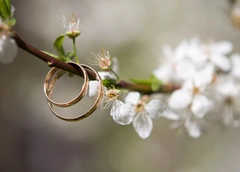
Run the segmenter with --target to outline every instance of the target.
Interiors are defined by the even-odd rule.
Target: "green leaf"
[[[65,61],[60,57],[59,57],[56,55],[52,53],[45,51],[41,50],[41,51],[50,56],[59,60]]]
[[[0,5],[1,17],[4,19],[11,18],[11,7],[10,0],[0,0]]]
[[[17,19],[13,18],[7,21],[7,22],[9,26],[14,26],[16,24],[16,20]]]
[[[0,0],[0,17],[5,20],[6,20],[6,19],[11,17],[11,9],[10,0]]]
[[[151,77],[146,79],[142,79],[130,78],[131,81],[137,84],[139,84],[150,85],[152,90],[155,91],[159,90],[160,86],[161,88],[162,82],[162,81],[158,79],[153,75]]]
[[[5,3],[9,14],[11,17],[11,5],[10,0],[5,0]]]
[[[71,51],[71,52],[66,53],[66,56],[67,58],[72,60],[75,56],[75,53]]]
[[[63,46],[64,36],[66,35],[63,34],[58,37],[57,38],[54,43],[54,46],[58,54],[63,58],[65,58],[65,52]]]
[[[132,82],[137,84],[141,84],[150,85],[151,83],[151,79],[150,78],[146,79],[141,79],[133,78],[129,78],[131,82],[132,80]]]
[[[104,86],[108,88],[114,86],[116,84],[116,80],[110,79],[106,79],[102,80]]]
[[[155,91],[159,90],[163,83],[162,81],[158,79],[153,75],[149,78],[151,79],[151,88],[154,92]]]

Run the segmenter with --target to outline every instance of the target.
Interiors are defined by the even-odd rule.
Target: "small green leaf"
[[[150,77],[151,81],[151,88],[154,92],[155,91],[159,90],[162,84],[162,81],[158,79],[153,75]]]
[[[41,51],[50,56],[59,60],[65,61],[60,57],[59,57],[56,55],[52,53],[45,51],[41,50]]]
[[[143,84],[150,85],[151,83],[151,79],[147,78],[149,79],[141,79],[133,78],[129,78],[131,82],[132,81],[134,83],[139,84]]]
[[[17,19],[13,18],[7,21],[7,22],[9,26],[14,26],[16,24],[16,20]]]
[[[58,37],[57,38],[54,43],[54,46],[57,52],[61,57],[65,58],[65,52],[63,46],[64,36],[66,35],[63,34]]]
[[[104,86],[108,88],[113,86],[116,85],[116,80],[109,79],[106,79],[102,80]]]
[[[11,17],[11,9],[10,0],[0,0],[0,17],[5,20],[6,20],[6,19]]]
[[[72,60],[75,56],[75,53],[71,51],[71,52],[66,53],[66,57]]]
[[[160,86],[161,88],[162,82],[163,81],[161,81],[154,76],[152,75],[151,77],[146,79],[142,79],[130,78],[131,81],[137,84],[139,84],[150,85],[152,90],[155,91],[159,90]]]
[[[5,3],[9,14],[11,17],[11,5],[10,0],[5,0]]]

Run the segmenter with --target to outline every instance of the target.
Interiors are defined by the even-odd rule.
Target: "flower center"
[[[201,92],[199,88],[198,87],[194,87],[193,90],[193,94],[195,94],[195,95],[200,93]]]
[[[117,99],[117,98],[119,95],[120,91],[115,89],[112,89],[108,90],[106,94],[109,100],[110,99]]]
[[[111,62],[109,58],[105,57],[106,58],[100,58],[99,63],[100,68],[104,69],[108,69],[109,65],[110,67]]]
[[[141,99],[135,106],[135,110],[136,112],[140,112],[144,111],[145,105],[145,101],[144,103]]]

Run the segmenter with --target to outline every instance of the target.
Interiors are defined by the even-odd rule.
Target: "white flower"
[[[206,44],[202,44],[200,48],[201,48],[201,57],[203,60],[211,62],[213,64],[220,69],[224,71],[229,71],[231,67],[231,64],[229,59],[226,55],[230,53],[232,51],[233,47],[232,43],[231,43],[227,41],[222,41],[220,42],[210,42]]]
[[[172,51],[170,47],[168,46],[164,46],[163,49],[163,56],[164,60],[162,64],[155,70],[153,72],[154,75],[159,79],[165,82],[176,81],[188,79],[194,75],[196,71],[196,69],[193,63],[187,58],[189,53],[190,45],[185,41],[183,41],[180,45],[176,47],[175,51]]]
[[[111,58],[112,64],[111,62],[111,67],[112,71],[109,70],[105,71],[100,71],[98,72],[102,80],[116,80],[119,78],[115,77],[117,76],[113,74],[114,71],[116,75],[117,74],[119,73],[118,61],[116,57],[112,57],[114,58]]]
[[[72,18],[69,18],[64,15],[63,14],[62,19],[61,21],[63,25],[63,27],[67,29],[66,34],[68,36],[71,38],[74,38],[78,36],[79,34],[80,36],[80,18],[76,17],[73,13],[71,17]]]
[[[118,99],[120,92],[121,91],[114,88],[111,89],[108,89],[105,93],[104,97],[104,101],[106,104],[104,107],[105,109],[111,106],[110,114],[113,118],[114,121],[122,125],[127,125],[131,123],[133,118],[131,114],[130,108],[124,103],[119,100]]]
[[[4,35],[0,37],[0,62],[3,63],[11,63],[13,61],[17,54],[18,50],[15,40],[11,38]]]
[[[145,139],[145,138],[149,137],[150,134],[153,128],[152,118],[155,118],[160,117],[160,110],[163,106],[162,102],[161,101],[157,99],[153,99],[148,102],[148,97],[147,99],[144,95],[141,99],[140,94],[141,93],[135,92],[129,92],[125,99],[126,104],[131,108],[131,116],[133,116],[133,126],[135,130],[141,138]]]
[[[10,27],[3,22],[1,18],[0,19],[0,62],[3,63],[11,63],[13,61],[17,54],[18,49],[16,44],[15,40],[10,37]]]
[[[168,106],[174,110],[180,110],[186,108],[190,108],[192,112],[196,117],[201,118],[211,109],[212,105],[212,101],[209,100],[203,93],[204,90],[207,85],[208,84],[212,81],[213,75],[213,69],[210,65],[203,69],[202,71],[198,72],[192,80],[186,80],[183,84],[181,88],[173,92],[170,97],[168,101]]]
[[[106,70],[109,69],[109,68],[111,64],[111,60],[109,51],[105,51],[103,48],[102,53],[93,53],[92,51],[92,53],[94,60],[91,61],[93,64],[99,66],[102,70]]]
[[[199,120],[203,121],[203,119],[196,119],[195,117],[189,109],[184,109],[186,110],[180,111],[177,113],[174,112],[170,110],[168,110],[166,115],[169,116],[169,113],[175,117],[176,116],[178,116],[178,118],[174,118],[175,122],[173,124],[172,122],[171,128],[174,129],[178,129],[176,130],[182,132],[182,130],[186,130],[186,131],[189,135],[190,136],[194,138],[198,138],[201,134],[202,130],[200,126]]]
[[[240,69],[239,71],[240,67],[240,54],[234,54],[230,57],[232,64],[231,76],[233,76],[233,77],[238,79],[239,81],[240,77]]]
[[[222,107],[221,112],[222,112],[223,122],[226,126],[233,127],[239,127],[240,125],[240,86],[237,82],[230,78],[225,80],[224,81],[217,84],[217,92],[220,94],[222,103]]]

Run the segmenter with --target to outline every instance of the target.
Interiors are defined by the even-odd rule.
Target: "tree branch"
[[[83,77],[83,74],[81,70],[78,70],[71,65],[69,64],[54,58],[45,53],[38,49],[27,43],[18,36],[16,32],[12,37],[16,42],[19,48],[20,48],[33,55],[47,63],[49,67],[56,67]],[[116,87],[133,91],[137,91],[145,94],[149,94],[154,93],[152,90],[150,85],[142,84],[138,84],[132,83],[122,80],[120,80],[116,85]],[[166,85],[162,85],[161,88],[156,92],[162,92],[166,93],[167,92],[171,92],[181,87],[177,85],[167,84]],[[86,70],[88,74],[90,79],[94,80],[96,77],[95,73],[90,70],[86,68]]]

